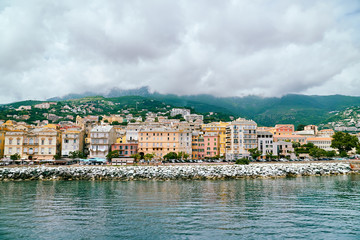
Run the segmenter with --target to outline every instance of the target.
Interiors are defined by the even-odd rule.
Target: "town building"
[[[170,113],[170,116],[175,117],[173,116],[180,115],[183,117],[187,115],[190,115],[190,109],[177,108],[173,108]]]
[[[130,157],[134,154],[138,153],[138,143],[135,141],[131,142],[123,143],[116,143],[111,145],[111,151],[119,151],[119,155],[122,157]]]
[[[141,129],[139,132],[139,139],[138,152],[142,155],[146,155],[147,153],[154,154],[156,159],[160,159],[168,153],[173,152],[183,152],[191,156],[192,152],[192,146],[191,148],[192,138],[192,133],[189,131],[175,129],[162,127],[163,128],[151,128]]]
[[[274,156],[283,157],[287,157],[292,159],[296,158],[295,152],[291,142],[282,141],[278,141],[273,143],[273,154]]]
[[[313,137],[311,138],[307,138],[307,143],[312,143],[316,146],[327,151],[329,151],[336,150],[331,147],[332,138],[330,137]]]
[[[261,157],[265,159],[267,155],[272,155],[273,153],[274,148],[273,147],[273,135],[271,132],[261,131],[257,131],[257,135],[258,149],[261,153]]]
[[[202,130],[205,132],[214,132],[218,133],[219,137],[219,155],[221,156],[225,156],[226,150],[226,127],[230,124],[226,122],[211,122],[213,123],[203,124],[202,126]]]
[[[256,134],[257,124],[252,120],[247,120],[242,118],[238,118],[237,120],[231,122],[226,128],[226,152],[225,156],[227,160],[233,160],[238,159],[244,157],[249,157],[250,155],[249,150],[257,147],[257,132]]]
[[[75,151],[83,152],[84,144],[84,132],[85,131],[80,128],[68,128],[62,132],[62,138],[61,153],[63,157],[68,157],[70,156],[70,152],[77,152]]]
[[[106,158],[106,156],[109,152],[110,148],[110,146],[116,142],[116,133],[113,127],[108,125],[103,126],[101,125],[93,128],[90,132],[90,147],[89,149],[91,158],[96,157],[102,158]]]

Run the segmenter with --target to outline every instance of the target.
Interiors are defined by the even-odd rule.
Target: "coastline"
[[[311,176],[318,176],[339,175],[355,173],[359,173],[359,171],[355,171],[351,168],[350,163],[288,163],[263,164],[237,165],[205,165],[161,166],[126,166],[122,167],[112,166],[68,166],[52,167],[48,166],[30,167],[8,167],[0,168],[0,181],[17,181],[40,180],[117,180],[121,181],[142,180],[215,180],[228,179],[251,178],[275,178],[288,177]]]

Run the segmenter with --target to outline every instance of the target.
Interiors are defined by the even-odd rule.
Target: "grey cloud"
[[[360,9],[359,1],[312,1],[308,0],[286,1],[249,0],[245,1],[168,1],[164,0],[142,1],[117,1],[103,0],[81,1],[17,0],[4,2],[0,6],[0,78],[2,91],[0,103],[26,99],[40,99],[72,93],[91,91],[105,91],[115,87],[127,89],[148,85],[151,89],[162,93],[191,94],[205,93],[220,96],[241,96],[251,94],[266,96],[279,96],[289,93],[324,94],[346,94],[357,95],[360,89],[358,67],[360,63],[358,20],[360,15],[353,9]],[[348,86],[343,88],[335,87],[345,82]]]

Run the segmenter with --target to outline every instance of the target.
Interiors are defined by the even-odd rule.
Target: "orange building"
[[[192,146],[191,148],[192,139],[192,135],[191,131],[185,130],[181,130],[169,128],[151,128],[147,129],[139,130],[138,141],[138,151],[141,155],[145,155],[148,153],[155,154],[155,159],[160,159],[168,153],[173,152],[177,153],[182,152],[189,154],[191,157],[192,151]]]

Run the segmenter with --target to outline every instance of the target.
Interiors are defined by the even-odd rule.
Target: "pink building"
[[[219,138],[219,136],[217,132],[204,132],[206,133],[201,133],[197,136],[193,136],[193,159],[202,159],[207,158],[214,157],[220,153]]]
[[[121,156],[130,157],[132,155],[137,153],[138,151],[138,143],[134,143],[135,142],[131,143],[116,143],[111,145],[111,151],[113,151],[118,150],[120,155]]]

